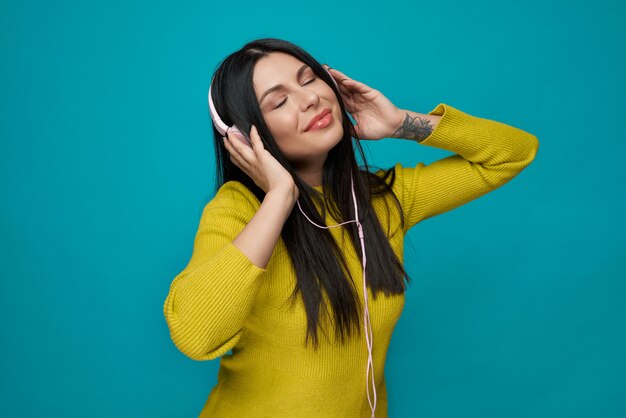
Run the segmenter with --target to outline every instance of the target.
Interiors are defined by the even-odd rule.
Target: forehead
[[[291,55],[281,52],[272,52],[269,55],[259,59],[255,65],[253,73],[253,82],[257,96],[268,88],[287,80],[292,77],[296,72],[304,63]]]

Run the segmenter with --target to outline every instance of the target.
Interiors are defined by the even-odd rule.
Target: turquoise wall
[[[624,4],[616,1],[417,2],[173,2],[8,1],[0,6],[0,171],[1,285],[1,415],[7,417],[196,417],[217,378],[218,361],[195,362],[178,351],[170,339],[162,308],[171,280],[188,262],[202,208],[214,196],[215,165],[207,100],[208,80],[221,59],[254,38],[279,37],[302,46],[318,59],[383,92],[396,106],[425,114],[442,101],[468,113],[512,125],[536,135],[541,145],[534,163],[505,186],[477,200],[417,225],[406,237],[406,269],[415,278],[408,290],[406,307],[393,336],[386,365],[390,418],[626,417],[625,257],[626,137]],[[365,144],[370,164],[382,167],[432,162],[451,153],[394,138]]]

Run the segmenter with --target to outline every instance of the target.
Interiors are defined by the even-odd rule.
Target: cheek
[[[266,122],[273,136],[278,143],[284,142],[287,138],[292,138],[298,134],[298,122],[297,117],[294,113],[286,111],[278,112],[266,118]]]

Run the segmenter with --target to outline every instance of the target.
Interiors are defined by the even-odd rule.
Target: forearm
[[[252,263],[261,268],[266,268],[279,237],[285,222],[292,210],[294,203],[289,193],[276,190],[268,192],[256,213],[240,233],[233,241],[233,245],[248,257]]]
[[[437,117],[431,133],[427,131],[421,137],[427,136],[419,142],[423,145],[449,151],[454,154],[426,164],[422,162],[413,167],[402,167],[399,163],[401,184],[398,188],[404,192],[401,198],[406,215],[405,231],[417,223],[455,208],[481,196],[501,186],[513,178],[532,162],[540,144],[535,136],[518,128],[494,120],[473,116],[451,106],[442,103],[426,115],[416,115],[423,119]]]
[[[419,113],[402,109],[399,109],[399,115],[398,119],[402,118],[402,122],[398,124],[396,128],[393,132],[390,137],[403,139],[414,140],[418,142],[421,142],[429,136],[439,123],[441,116],[431,115]]]

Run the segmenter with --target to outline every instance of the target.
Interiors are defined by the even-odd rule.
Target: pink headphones
[[[298,199],[297,203],[301,212],[311,223],[320,228],[326,229],[339,226],[351,222],[356,222],[361,243],[362,256],[363,260],[363,287],[365,307],[364,312],[365,335],[368,348],[368,358],[366,374],[366,381],[368,401],[372,410],[371,418],[375,418],[376,398],[375,376],[374,375],[372,353],[373,336],[369,317],[367,288],[366,283],[366,275],[365,271],[366,265],[366,261],[364,235],[362,226],[358,219],[359,218],[357,201],[355,195],[352,174],[351,175],[351,183],[352,193],[356,217],[356,219],[330,226],[324,226],[318,225],[307,216],[302,209]],[[211,96],[211,86],[209,86],[208,98],[210,113],[213,122],[220,134],[225,136],[229,130],[235,134],[245,139],[249,145],[249,140],[236,125],[229,126],[224,123],[219,116],[214,106]],[[369,383],[368,384],[370,367],[372,371],[372,376],[371,380],[374,393],[374,401],[373,406],[370,398]],[[339,88],[337,83],[332,75],[324,68],[328,72],[336,87]],[[369,329],[369,337],[368,334],[368,327]]]

